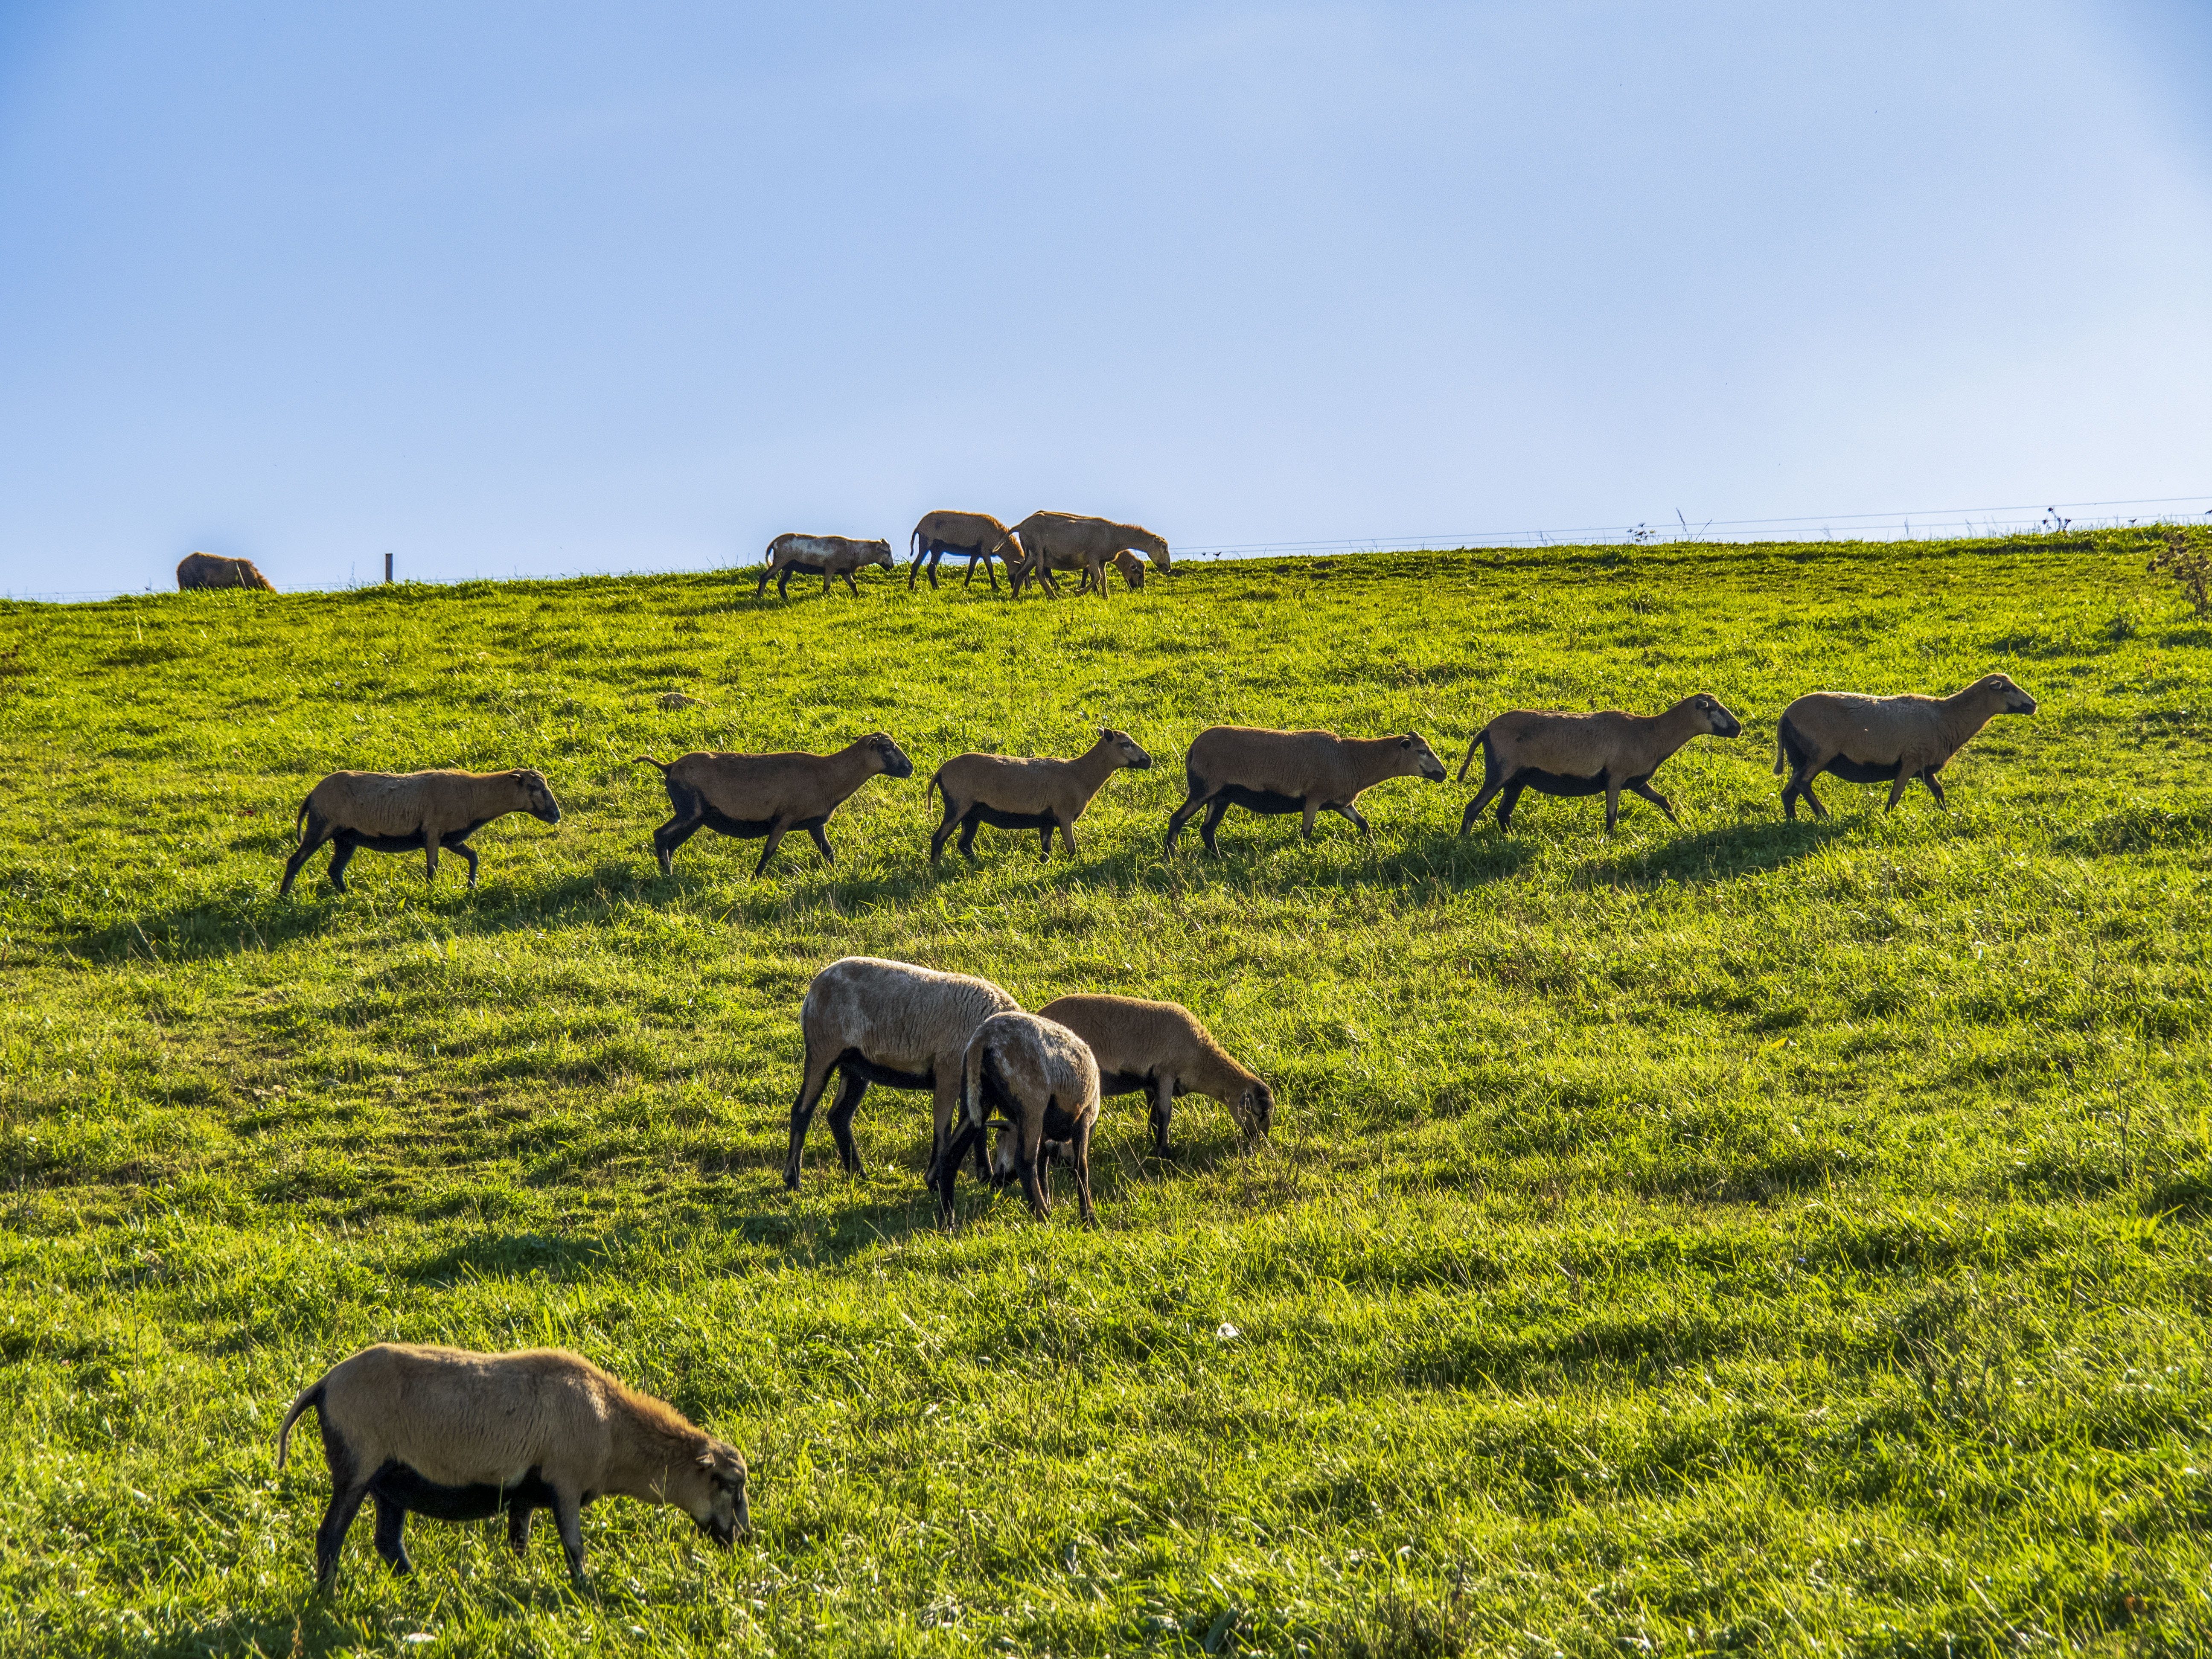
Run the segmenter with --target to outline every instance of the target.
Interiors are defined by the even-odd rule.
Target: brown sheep
[[[975,863],[973,845],[979,825],[1040,831],[1042,857],[1048,856],[1054,827],[1060,830],[1070,857],[1077,852],[1072,825],[1115,769],[1146,769],[1152,765],[1152,757],[1123,732],[1102,726],[1097,743],[1076,759],[1024,759],[970,752],[947,760],[931,778],[924,799],[932,788],[942,793],[945,816],[932,838],[930,860],[936,863],[956,824],[962,826],[958,851]]]
[[[1473,738],[1457,776],[1463,781],[1479,748],[1484,757],[1485,775],[1480,790],[1464,811],[1460,834],[1467,835],[1484,807],[1502,792],[1497,822],[1504,830],[1524,788],[1558,797],[1603,793],[1606,799],[1605,829],[1609,834],[1617,825],[1620,794],[1625,789],[1657,805],[1670,823],[1680,823],[1669,800],[1650,787],[1650,779],[1659,765],[1696,736],[1736,737],[1741,729],[1740,721],[1713,696],[1702,693],[1683,699],[1661,714],[1643,717],[1615,710],[1579,714],[1517,709],[1498,715]]]
[[[1201,838],[1208,851],[1218,853],[1214,831],[1231,805],[1266,815],[1303,812],[1304,837],[1311,838],[1318,811],[1329,810],[1345,817],[1371,839],[1371,827],[1352,804],[1359,793],[1382,780],[1410,775],[1440,782],[1447,775],[1443,766],[1419,733],[1368,739],[1348,739],[1320,729],[1292,732],[1217,726],[1200,732],[1185,757],[1188,799],[1171,814],[1164,842],[1170,853],[1188,818],[1203,809]]]
[[[978,1151],[994,1113],[1011,1123],[1011,1134],[992,1158],[995,1186],[1019,1180],[1034,1214],[1042,1220],[1051,1211],[1047,1142],[1060,1143],[1075,1173],[1082,1221],[1095,1222],[1087,1152],[1100,1107],[1098,1067],[1089,1048],[1077,1034],[1056,1022],[1017,1010],[994,1015],[975,1030],[963,1065],[963,1126],[939,1158],[935,1172],[941,1224],[950,1228],[955,1221],[954,1191],[959,1163],[971,1146]]]
[[[490,1355],[442,1347],[381,1343],[350,1356],[298,1395],[280,1427],[276,1468],[284,1468],[291,1426],[310,1406],[316,1409],[333,1491],[316,1536],[318,1585],[332,1583],[343,1541],[363,1500],[376,1498],[375,1548],[398,1574],[412,1571],[403,1534],[410,1510],[441,1520],[480,1520],[507,1512],[509,1542],[518,1555],[525,1552],[536,1509],[551,1508],[573,1579],[584,1578],[580,1507],[603,1496],[619,1495],[682,1507],[699,1528],[725,1548],[750,1524],[745,1462],[732,1447],[698,1429],[667,1404],[635,1391],[577,1354],[548,1348]]]
[[[870,1084],[935,1092],[929,1184],[935,1184],[938,1163],[959,1109],[962,1065],[975,1031],[991,1015],[1019,1009],[1015,998],[987,980],[872,957],[852,957],[829,964],[811,982],[800,1012],[805,1054],[801,1088],[792,1109],[790,1145],[783,1177],[788,1189],[798,1187],[804,1139],[831,1073],[841,1073],[840,1089],[827,1116],[845,1170],[857,1174],[863,1166],[849,1128],[853,1115]]]
[[[326,842],[337,844],[326,873],[334,890],[345,892],[343,872],[356,850],[362,848],[392,854],[421,849],[426,853],[426,879],[435,879],[441,848],[458,853],[468,861],[468,888],[477,886],[478,855],[465,842],[483,825],[510,812],[525,811],[549,824],[557,824],[562,814],[543,775],[533,769],[519,769],[489,775],[441,769],[402,775],[339,771],[327,775],[314,787],[295,813],[295,826],[304,818],[305,828],[281,878],[279,896],[288,896],[307,859]]]
[[[1817,816],[1827,816],[1811,785],[1824,770],[1856,784],[1887,781],[1892,785],[1885,811],[1893,811],[1908,784],[1917,777],[1941,806],[1947,801],[1936,774],[1995,715],[2034,714],[2037,700],[2002,672],[1990,674],[1947,698],[1913,695],[1880,697],[1824,691],[1800,696],[1784,710],[1778,726],[1775,773],[1790,772],[1781,794],[1786,818],[1796,819],[1796,798],[1801,795]]]
[[[770,576],[778,575],[779,597],[787,598],[788,581],[794,574],[822,574],[825,596],[830,592],[832,578],[842,577],[856,599],[860,593],[853,573],[865,565],[879,564],[890,570],[894,564],[889,541],[879,538],[866,540],[836,536],[817,536],[787,532],[768,544],[765,563],[757,586],[756,599],[762,597]]]
[[[1017,598],[1024,582],[1035,576],[1050,593],[1058,593],[1051,572],[1056,569],[1082,568],[1095,574],[1099,596],[1105,597],[1103,567],[1121,549],[1134,549],[1147,554],[1163,573],[1171,569],[1170,552],[1164,538],[1144,527],[1083,515],[1040,511],[1020,521],[1009,534],[1018,538],[1024,551],[1021,562],[1012,568],[1013,589]]]
[[[1132,552],[1125,549],[1115,551],[1106,562],[1107,566],[1121,573],[1127,586],[1134,591],[1142,591],[1145,580],[1145,562]],[[1057,575],[1081,570],[1083,578],[1076,591],[1078,595],[1092,591],[1095,586],[1091,568],[1079,557],[1061,550],[1052,553],[1050,568]]]
[[[1036,1011],[1039,1017],[1058,1022],[1081,1036],[1097,1062],[1102,1097],[1141,1092],[1149,1096],[1155,1155],[1170,1157],[1169,1131],[1176,1097],[1187,1093],[1200,1093],[1221,1102],[1247,1140],[1269,1135],[1275,1112],[1269,1085],[1229,1055],[1195,1017],[1180,1004],[1098,994],[1075,994],[1057,999]]]
[[[241,588],[276,592],[276,589],[249,559],[224,557],[195,551],[179,562],[175,572],[179,591]]]
[[[674,815],[653,831],[653,846],[663,876],[672,873],[672,854],[702,827],[739,839],[768,838],[754,874],[759,877],[788,830],[806,830],[827,863],[836,861],[824,830],[829,818],[869,777],[880,774],[899,780],[912,776],[912,763],[887,734],[877,732],[828,757],[803,752],[759,754],[691,751],[666,764],[647,754],[634,757],[661,770]]]
[[[1001,546],[1006,546],[1009,565],[1021,556],[1018,543],[1008,546],[1009,530],[990,514],[935,511],[925,514],[910,534],[909,591],[913,590],[925,566],[933,590],[938,586],[937,566],[945,554],[967,556],[969,563],[962,586],[968,586],[980,561],[994,592],[999,586],[991,556]]]

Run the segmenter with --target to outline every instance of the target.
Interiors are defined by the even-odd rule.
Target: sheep
[[[490,1355],[445,1347],[385,1343],[368,1347],[343,1360],[297,1396],[280,1426],[276,1468],[284,1468],[292,1425],[311,1406],[316,1410],[333,1491],[316,1537],[318,1588],[334,1582],[343,1541],[364,1498],[376,1498],[375,1549],[397,1574],[413,1571],[402,1536],[410,1510],[443,1520],[477,1520],[507,1512],[510,1547],[524,1553],[537,1508],[551,1508],[573,1580],[584,1580],[580,1507],[603,1496],[618,1495],[679,1506],[720,1547],[750,1527],[745,1461],[732,1447],[698,1429],[667,1404],[635,1391],[578,1354],[547,1348]]]
[[[1228,1054],[1196,1018],[1180,1004],[1098,994],[1075,994],[1058,998],[1037,1010],[1038,1018],[1058,1022],[1077,1034],[1090,1048],[1097,1064],[1102,1097],[1141,1092],[1150,1097],[1154,1151],[1161,1158],[1170,1156],[1169,1131],[1175,1098],[1188,1092],[1207,1095],[1223,1104],[1247,1140],[1268,1136],[1273,1121],[1274,1100],[1269,1085]]]
[[[542,774],[529,768],[489,774],[438,769],[403,775],[336,771],[316,784],[295,813],[295,827],[306,821],[280,882],[279,897],[287,896],[307,860],[328,841],[337,843],[326,873],[334,890],[345,892],[343,872],[354,853],[362,848],[390,854],[421,849],[426,853],[426,879],[435,879],[441,849],[456,852],[467,860],[469,889],[477,887],[478,856],[465,841],[485,823],[513,811],[525,811],[549,824],[558,824],[562,813]]]
[[[992,557],[993,552],[1008,541],[1010,532],[1001,522],[988,514],[938,511],[925,514],[910,535],[909,592],[915,588],[917,577],[926,567],[933,591],[938,586],[937,568],[944,555],[966,556],[969,562],[962,586],[970,584],[979,561],[995,592],[998,584]],[[1009,564],[1021,556],[1018,543],[1010,548]]]
[[[196,551],[181,560],[175,573],[179,591],[237,588],[277,592],[250,560],[220,556]]]
[[[1040,857],[1048,857],[1054,827],[1059,829],[1070,857],[1077,854],[1072,825],[1115,769],[1147,769],[1153,764],[1152,757],[1123,732],[1102,726],[1097,741],[1082,756],[1072,760],[1016,758],[982,753],[964,753],[945,763],[931,778],[924,799],[934,789],[942,794],[945,816],[931,840],[931,861],[937,862],[957,823],[962,827],[959,851],[974,864],[974,841],[980,824],[1012,830],[1037,829],[1041,837]]]
[[[770,576],[778,574],[779,598],[787,598],[788,581],[794,574],[822,574],[825,596],[834,577],[842,577],[856,599],[860,593],[853,573],[864,565],[880,564],[890,571],[894,564],[889,541],[787,532],[772,540],[766,550],[766,560],[757,586],[756,599],[762,597]]]
[[[741,840],[766,836],[766,844],[753,874],[760,876],[787,832],[796,828],[809,834],[826,863],[836,861],[824,830],[830,816],[872,775],[905,780],[914,773],[911,762],[889,735],[879,732],[857,740],[836,754],[787,753],[748,754],[693,750],[666,764],[647,754],[633,757],[661,770],[674,815],[653,831],[653,846],[663,876],[672,874],[672,854],[702,826]]]
[[[1081,570],[1083,578],[1076,591],[1079,595],[1093,590],[1096,584],[1092,569],[1081,556],[1057,549],[1050,554],[1049,568],[1057,574]],[[1103,562],[1122,574],[1126,586],[1140,592],[1144,585],[1145,562],[1134,554],[1125,549],[1116,550]]]
[[[963,1062],[961,1103],[965,1122],[945,1148],[932,1175],[939,1191],[940,1224],[949,1228],[955,1223],[954,1189],[960,1160],[972,1145],[979,1152],[994,1112],[1010,1121],[1012,1130],[991,1158],[995,1186],[1019,1180],[1034,1214],[1042,1220],[1050,1212],[1048,1142],[1061,1143],[1059,1159],[1073,1166],[1083,1223],[1095,1222],[1087,1150],[1101,1104],[1098,1064],[1081,1037],[1065,1025],[1017,1009],[993,1015],[976,1028]]]
[[[1018,598],[1024,582],[1035,576],[1049,593],[1058,594],[1052,575],[1054,569],[1083,568],[1096,573],[1099,596],[1106,597],[1102,568],[1117,550],[1133,548],[1147,554],[1164,574],[1172,568],[1170,550],[1164,538],[1144,527],[1084,515],[1039,511],[1015,526],[1008,537],[1018,538],[1024,556],[1012,569],[1013,592]]]
[[[1790,772],[1781,794],[1786,818],[1796,819],[1796,799],[1800,795],[1820,817],[1828,814],[1812,790],[1813,781],[1825,770],[1854,783],[1891,782],[1886,811],[1894,810],[1910,782],[1918,778],[1942,807],[1948,802],[1936,774],[1995,715],[2036,713],[2038,701],[2002,672],[1991,673],[1947,698],[1916,695],[1876,697],[1849,693],[1818,692],[1799,697],[1784,710],[1778,725],[1774,773]]]
[[[783,1177],[787,1189],[798,1188],[804,1139],[831,1072],[841,1073],[840,1088],[827,1115],[844,1170],[858,1174],[863,1166],[850,1130],[851,1120],[869,1085],[934,1091],[930,1185],[959,1107],[962,1066],[975,1030],[995,1013],[1019,1010],[1017,1000],[988,980],[872,957],[848,956],[824,967],[811,982],[799,1013],[805,1055],[801,1085],[792,1109],[789,1150]]]
[[[1303,836],[1311,838],[1318,811],[1329,810],[1346,818],[1371,840],[1371,827],[1353,805],[1358,795],[1377,781],[1412,775],[1437,782],[1445,779],[1445,768],[1417,732],[1371,739],[1348,739],[1320,729],[1291,732],[1234,726],[1214,726],[1200,732],[1185,757],[1188,799],[1170,815],[1164,847],[1170,853],[1188,818],[1204,808],[1201,836],[1207,851],[1218,853],[1214,831],[1231,804],[1266,815],[1303,812]]]
[[[1734,738],[1742,730],[1739,720],[1713,696],[1702,693],[1681,700],[1661,714],[1643,717],[1616,710],[1582,714],[1514,710],[1497,716],[1472,738],[1457,777],[1463,781],[1479,748],[1485,760],[1484,782],[1463,814],[1460,834],[1467,836],[1484,807],[1502,792],[1497,823],[1506,830],[1519,797],[1527,787],[1553,796],[1606,795],[1605,829],[1610,834],[1617,825],[1620,794],[1626,789],[1657,805],[1671,823],[1680,823],[1668,799],[1650,788],[1649,780],[1659,765],[1697,735]]]

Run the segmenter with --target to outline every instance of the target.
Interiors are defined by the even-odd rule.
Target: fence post
[[[393,578],[393,555],[388,550],[384,556],[384,580],[386,583],[391,583]]]

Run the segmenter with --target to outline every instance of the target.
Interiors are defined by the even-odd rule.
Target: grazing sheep
[[[771,575],[778,576],[779,597],[787,597],[788,582],[794,574],[821,574],[826,596],[834,577],[842,577],[856,599],[860,593],[853,573],[865,565],[880,564],[890,571],[894,564],[889,541],[787,532],[772,540],[766,551],[766,562],[757,586],[756,599],[761,597]]]
[[[807,753],[746,754],[693,750],[666,764],[647,754],[634,757],[661,770],[674,815],[653,831],[653,848],[663,876],[672,873],[672,854],[702,826],[735,839],[768,838],[754,874],[759,877],[787,830],[806,830],[827,863],[835,860],[824,830],[828,819],[868,778],[879,773],[897,780],[912,776],[912,763],[886,733],[875,732],[828,757]]]
[[[179,562],[175,573],[179,591],[237,588],[277,592],[249,559],[217,556],[195,551]]]
[[[1779,723],[1774,773],[1790,772],[1781,794],[1786,817],[1794,820],[1798,795],[1821,817],[1828,814],[1812,790],[1813,781],[1825,770],[1854,783],[1891,782],[1886,811],[1893,811],[1908,784],[1917,777],[1942,806],[1947,800],[1936,775],[1990,719],[1999,714],[2033,714],[2038,702],[2003,673],[1991,673],[1947,698],[1908,695],[1887,697],[1820,691],[1799,697],[1784,710]]]
[[[459,854],[467,860],[469,889],[477,885],[478,858],[466,839],[486,823],[509,812],[526,811],[550,825],[559,823],[562,813],[542,775],[533,769],[519,769],[491,775],[437,769],[402,775],[362,772],[334,772],[318,782],[295,813],[295,827],[302,818],[306,826],[281,878],[280,896],[288,896],[306,860],[327,841],[337,844],[326,873],[335,890],[346,891],[343,872],[356,850],[362,848],[388,853],[424,850],[427,879],[435,879],[441,848]]]
[[[1121,573],[1126,586],[1133,590],[1142,591],[1145,579],[1145,562],[1134,554],[1125,549],[1115,551],[1105,561],[1106,566]],[[1051,553],[1049,568],[1057,575],[1081,570],[1083,578],[1076,591],[1079,595],[1093,590],[1095,584],[1091,568],[1080,557],[1060,549]],[[1010,562],[1010,573],[1016,567]]]
[[[736,1449],[696,1427],[667,1404],[635,1391],[577,1354],[548,1348],[490,1355],[442,1347],[381,1343],[350,1356],[298,1395],[281,1425],[276,1467],[283,1468],[293,1423],[314,1407],[334,1492],[317,1533],[317,1584],[326,1589],[335,1577],[343,1541],[364,1498],[376,1498],[375,1548],[398,1574],[413,1570],[402,1536],[410,1510],[443,1520],[477,1520],[507,1512],[509,1543],[519,1555],[526,1549],[535,1509],[552,1509],[572,1577],[581,1583],[585,1565],[580,1509],[599,1497],[618,1495],[679,1506],[721,1547],[750,1527],[746,1465]]]
[[[1650,787],[1649,780],[1658,766],[1693,738],[1709,734],[1729,738],[1739,734],[1741,724],[1717,699],[1703,692],[1682,700],[1661,714],[1643,717],[1618,711],[1574,714],[1515,709],[1495,718],[1472,738],[1457,777],[1463,781],[1479,748],[1485,760],[1484,782],[1463,814],[1460,835],[1468,834],[1484,807],[1502,791],[1497,821],[1504,830],[1524,788],[1556,797],[1604,793],[1606,799],[1605,828],[1610,833],[1617,824],[1620,795],[1625,788],[1658,806],[1670,822],[1680,824],[1670,802]]]
[[[1007,543],[1010,533],[1006,526],[988,514],[937,511],[925,514],[910,534],[909,591],[926,566],[933,591],[938,586],[937,567],[945,555],[966,556],[969,563],[962,586],[970,584],[979,561],[994,592],[999,587],[992,558],[994,551]],[[1021,555],[1018,543],[1008,549],[1010,564]]]
[[[1100,1079],[1097,1062],[1081,1037],[1055,1021],[1014,1010],[994,1015],[975,1029],[963,1065],[963,1127],[945,1149],[933,1173],[939,1196],[940,1223],[949,1227],[955,1222],[954,1190],[960,1160],[972,1145],[981,1153],[988,1125],[995,1113],[1012,1123],[1011,1147],[1002,1142],[992,1161],[1000,1186],[1018,1178],[1035,1215],[1041,1219],[1049,1213],[1048,1141],[1066,1144],[1062,1158],[1074,1168],[1083,1222],[1094,1222],[1087,1150],[1099,1110]]]
[[[987,980],[872,957],[849,957],[833,963],[817,973],[808,988],[800,1014],[805,1054],[802,1084],[792,1109],[790,1146],[783,1180],[789,1189],[798,1188],[804,1139],[832,1071],[841,1073],[840,1088],[827,1116],[842,1166],[850,1174],[863,1167],[850,1131],[851,1120],[869,1085],[935,1091],[929,1183],[935,1184],[938,1164],[959,1106],[962,1066],[975,1030],[995,1013],[1019,1009],[1015,998]]]
[[[1152,758],[1124,732],[1102,726],[1097,741],[1082,756],[1073,760],[1017,758],[972,752],[953,757],[939,769],[927,787],[942,793],[945,816],[931,840],[931,860],[936,863],[956,824],[962,826],[959,852],[975,863],[973,845],[979,825],[1040,831],[1042,857],[1048,856],[1054,827],[1059,829],[1070,857],[1077,852],[1072,825],[1115,769],[1149,769]]]
[[[1164,539],[1145,527],[1081,515],[1040,511],[1020,521],[1009,534],[1018,538],[1024,556],[1012,569],[1013,591],[1018,598],[1024,582],[1035,576],[1049,593],[1058,594],[1052,574],[1054,569],[1083,568],[1095,574],[1099,596],[1104,598],[1103,565],[1120,550],[1133,549],[1146,553],[1163,573],[1171,569],[1170,552]]]
[[[1326,730],[1286,731],[1216,726],[1198,734],[1185,758],[1188,798],[1171,816],[1164,841],[1170,853],[1188,818],[1204,808],[1201,836],[1207,851],[1218,853],[1214,831],[1231,804],[1264,815],[1303,812],[1303,835],[1310,839],[1319,810],[1332,810],[1371,836],[1371,826],[1352,805],[1359,793],[1385,779],[1411,775],[1440,782],[1448,775],[1423,738],[1413,733],[1370,739],[1346,739]]]
[[[1075,994],[1056,999],[1037,1011],[1039,1018],[1058,1022],[1077,1034],[1089,1047],[1098,1066],[1100,1093],[1105,1097],[1140,1091],[1149,1096],[1155,1154],[1170,1156],[1169,1132],[1175,1097],[1194,1091],[1221,1102],[1247,1140],[1270,1134],[1275,1107],[1268,1085],[1230,1056],[1194,1015],[1180,1004],[1097,994]]]

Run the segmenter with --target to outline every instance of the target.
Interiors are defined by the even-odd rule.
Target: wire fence
[[[1698,521],[1677,510],[1672,520],[1550,529],[1495,531],[1433,535],[1239,544],[1176,544],[1177,560],[1311,556],[1369,552],[1736,543],[1972,539],[2075,533],[2117,528],[2212,525],[2212,493],[2162,498],[1942,509],[1909,513],[1857,514]],[[0,599],[15,602],[82,603],[171,591],[152,587],[0,592]],[[544,573],[516,573],[505,580],[548,580],[668,573],[574,569]],[[382,585],[374,579],[338,583],[289,582],[283,591],[296,593],[349,592]],[[441,584],[498,579],[471,575],[435,578]]]

